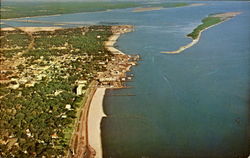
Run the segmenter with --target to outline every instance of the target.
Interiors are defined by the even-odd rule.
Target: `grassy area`
[[[26,17],[31,16],[53,15],[56,14],[75,13],[82,12],[87,12],[104,11],[110,9],[116,9],[129,8],[136,7],[140,6],[140,3],[132,2],[56,2],[58,3],[52,2],[53,3],[43,2],[4,2],[6,3],[2,3],[1,10],[1,19],[14,18]]]
[[[31,39],[30,38],[28,35],[20,31],[12,31],[11,33],[9,32],[1,32],[2,39],[1,37],[0,42],[0,46],[1,50],[0,51],[0,55],[4,56],[5,57],[10,58],[18,53],[23,51],[27,48],[29,44]],[[4,48],[3,50],[1,49]]]
[[[224,21],[220,18],[218,17],[214,17],[208,16],[210,17],[207,17],[202,20],[202,24],[195,28],[192,33],[191,33],[186,36],[193,38],[193,39],[197,39],[199,35],[200,32],[205,29],[211,26],[221,22]]]

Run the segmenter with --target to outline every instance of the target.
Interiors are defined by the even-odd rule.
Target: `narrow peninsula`
[[[202,32],[212,27],[228,20],[242,13],[240,12],[226,12],[228,13],[224,13],[212,14],[202,20],[202,24],[201,24],[197,27],[189,34],[186,36],[193,39],[192,42],[184,46],[181,46],[178,50],[174,51],[170,51],[160,52],[163,53],[172,54],[176,54],[180,53],[196,44],[199,40]]]

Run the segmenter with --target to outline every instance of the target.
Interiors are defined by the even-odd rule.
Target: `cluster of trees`
[[[104,45],[103,47],[103,42],[107,40],[107,36],[108,38],[111,34],[111,32],[109,31],[89,31],[83,36],[70,36],[68,40],[69,44],[73,46],[73,47],[82,50],[79,52],[85,52],[83,53],[98,55],[98,52],[104,52],[105,50]],[[92,30],[91,27],[90,30]]]
[[[208,16],[210,17],[207,17],[202,20],[202,24],[195,28],[192,33],[191,33],[186,36],[193,38],[193,39],[197,39],[201,31],[209,27],[218,23],[222,21],[222,19],[218,17],[214,17]]]
[[[21,52],[25,50],[26,49],[14,49],[12,50],[1,50],[0,53],[2,55],[6,58],[10,58],[17,54],[19,52]]]
[[[76,109],[78,104],[74,103],[76,97],[71,85],[67,81],[61,80],[60,81],[54,80],[55,81],[48,82],[44,81],[37,84],[33,87],[24,87],[18,90],[13,90],[6,96],[0,100],[1,110],[1,125],[0,136],[1,140],[7,141],[7,145],[1,144],[1,150],[2,156],[6,157],[13,155],[20,157],[31,155],[41,157],[39,156],[63,155],[65,150],[63,147],[67,147],[67,140],[63,140],[64,136],[63,129],[73,122],[75,118]],[[10,139],[11,137],[15,138],[16,145],[10,144]],[[65,108],[66,103],[72,105],[72,111]],[[60,138],[53,140],[52,135],[55,134]],[[60,94],[54,95],[57,90],[63,91]],[[62,119],[62,115],[68,116]],[[31,132],[29,136],[27,130]]]
[[[30,37],[26,34],[21,31],[17,30],[13,31],[3,31],[3,38],[0,39],[0,44],[1,48],[9,48],[18,47],[22,47],[24,48],[28,46],[30,42]]]
[[[42,56],[49,60],[51,56],[60,56],[66,54],[72,54],[82,56],[86,55],[89,56],[93,56],[95,60],[105,60],[112,55],[110,52],[105,49],[104,45],[104,41],[108,40],[108,37],[112,34],[110,26],[91,26],[93,27],[75,28],[71,28],[67,29],[57,30],[53,32],[45,32],[43,31],[35,33],[33,35],[35,39],[34,48],[35,48],[23,54],[24,57],[32,57],[32,61],[38,59]]]
[[[66,30],[62,30],[51,33],[45,32],[38,32],[35,44],[40,46],[44,44],[41,50],[36,48],[25,53],[23,56],[36,59],[44,56],[43,60],[50,59],[51,56],[58,56],[71,53],[76,57],[76,60],[70,60],[58,67],[51,67],[48,72],[48,76],[43,78],[43,80],[35,84],[34,87],[25,87],[25,85],[20,85],[20,89],[7,89],[7,85],[0,84],[0,106],[1,111],[0,118],[0,157],[40,157],[44,156],[49,157],[60,157],[66,154],[69,145],[70,137],[65,137],[66,132],[71,130],[76,119],[76,115],[79,104],[82,100],[82,96],[76,96],[75,90],[77,85],[75,84],[77,80],[83,79],[90,82],[97,71],[101,71],[100,66],[97,62],[104,61],[110,58],[110,53],[105,50],[103,43],[111,34],[110,27],[90,27],[88,32],[84,35],[80,34],[81,28],[72,29]],[[49,49],[52,41],[41,40],[38,38],[47,39],[49,33],[52,37],[63,36],[61,43],[67,42],[71,45],[70,49],[62,50],[58,50],[53,52]],[[20,72],[24,69],[26,65],[30,65],[35,60],[27,60],[28,63],[19,66]],[[68,104],[72,105],[70,110],[65,107]],[[80,49],[76,52],[71,52],[71,48],[73,50]],[[89,56],[85,58],[80,58],[87,55]],[[66,75],[70,76],[67,78],[63,77]],[[57,46],[54,42],[53,45]]]
[[[8,48],[11,50],[5,49],[7,50],[1,50],[1,55],[2,55],[7,58],[10,58],[16,54],[16,53],[21,52],[28,47],[28,46],[30,42],[30,37],[26,34],[18,30],[14,30],[16,31],[1,31],[1,34],[2,38],[0,38],[0,48]]]
[[[107,40],[110,35],[112,34],[110,26],[97,26],[93,27],[94,26],[87,28],[78,28],[70,29],[58,30],[54,32],[39,32],[35,34],[34,33],[35,39],[35,48],[37,48],[40,50],[48,52],[48,48],[55,48],[66,47],[66,50],[65,48],[61,50],[59,50],[63,53],[68,53],[69,51],[80,54],[81,55],[84,53],[90,55],[98,55],[98,52],[101,52],[108,53],[104,47],[103,42]],[[75,50],[77,49],[78,51]]]

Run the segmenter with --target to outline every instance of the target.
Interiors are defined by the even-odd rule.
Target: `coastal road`
[[[90,105],[93,97],[96,91],[97,83],[97,81],[92,81],[87,90],[85,94],[87,97],[87,99],[82,108],[80,117],[77,124],[75,128],[75,132],[74,132],[71,144],[71,148],[72,154],[71,154],[67,157],[78,158],[94,158],[95,156],[95,151],[89,146],[88,137],[88,117]]]

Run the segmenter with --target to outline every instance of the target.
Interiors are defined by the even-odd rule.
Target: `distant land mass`
[[[143,10],[152,10],[152,8],[162,8],[182,7],[185,6],[192,5],[192,3],[184,2],[166,2],[162,3],[130,2],[126,1],[122,2],[79,2],[81,1],[73,2],[45,2],[38,1],[40,2],[6,2],[2,3],[2,6],[0,10],[1,15],[1,19],[19,18],[24,17],[40,16],[51,15],[65,14],[70,13],[91,12],[102,11],[106,11],[114,9],[136,8],[140,7]]]
[[[1,3],[0,14],[1,12],[1,19],[19,18],[24,17],[40,16],[51,15],[66,14],[73,13],[88,12],[105,11],[115,9],[135,8],[142,7],[143,10],[158,10],[164,8],[177,7],[181,7],[190,5],[194,3],[194,1],[188,0],[176,0],[176,2],[165,0],[148,0],[150,1],[142,0],[90,0],[50,0],[39,0],[35,2],[32,0],[2,0]]]
[[[172,2],[174,1],[164,0],[147,0],[149,1],[145,0],[37,0],[37,2],[72,2],[76,1],[81,2],[140,2],[138,1],[143,2]],[[32,0],[1,0],[1,2],[0,3],[5,2],[35,2]],[[226,1],[224,0],[195,0],[198,1]],[[250,1],[250,0],[225,0],[228,1]],[[174,0],[177,1],[193,1],[191,0]]]

